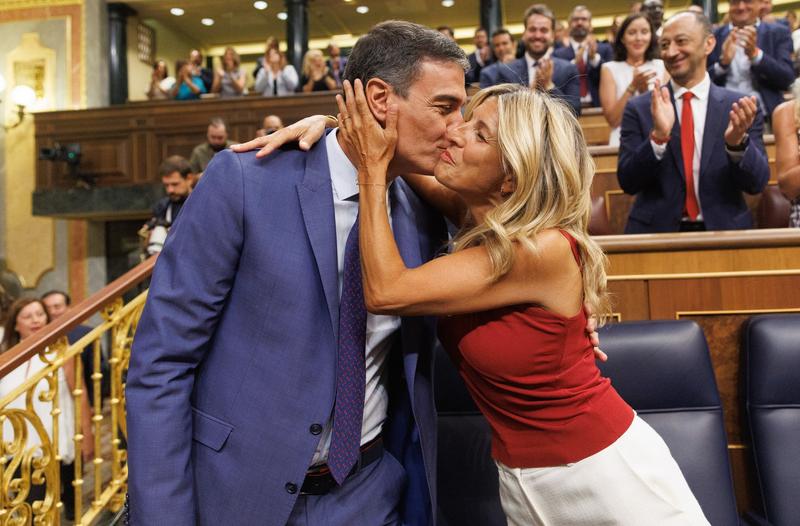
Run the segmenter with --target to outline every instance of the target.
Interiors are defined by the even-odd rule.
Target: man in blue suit
[[[714,33],[716,44],[713,52],[709,58],[709,72],[714,83],[739,92],[757,97],[761,108],[765,113],[765,118],[769,120],[773,111],[783,100],[783,92],[789,89],[795,78],[791,58],[793,47],[790,31],[782,25],[763,22],[758,19],[759,0],[731,0],[729,12],[731,23],[717,28]]]
[[[546,91],[552,95],[562,99],[572,107],[576,115],[580,115],[581,111],[579,76],[577,68],[568,61],[552,56],[552,48],[554,40],[555,18],[551,10],[543,4],[534,4],[527,9],[524,16],[525,29],[522,38],[526,48],[525,57],[506,63],[497,62],[495,66],[482,69],[480,77],[480,86],[483,88],[503,83],[517,83]]]
[[[569,45],[554,50],[553,56],[569,61],[575,65],[579,74],[579,90],[581,102],[596,107],[600,106],[599,92],[600,74],[602,63],[612,60],[613,53],[611,45],[607,43],[598,43],[592,33],[592,14],[585,5],[578,5],[573,10],[570,16],[569,23],[570,36]]]
[[[693,12],[681,12],[672,17],[664,26],[659,42],[666,68],[671,76],[670,85],[629,100],[623,116],[617,175],[621,188],[636,198],[625,229],[625,233],[647,233],[702,230],[744,229],[752,226],[751,216],[741,192],[754,194],[762,191],[769,178],[769,169],[762,139],[763,117],[754,99],[712,84],[706,70],[706,61],[715,44],[707,17]]]
[[[127,385],[130,523],[134,525],[313,525],[432,524],[435,516],[435,413],[431,383],[433,328],[430,319],[367,315],[365,322],[353,323],[350,303],[344,301],[343,282],[353,275],[351,245],[346,242],[358,215],[358,193],[354,156],[334,131],[307,152],[285,148],[265,158],[225,151],[214,158],[171,231],[154,271],[149,294],[133,345]],[[430,173],[442,150],[450,145],[446,130],[461,123],[466,56],[454,42],[425,27],[400,21],[379,24],[355,44],[345,76],[364,80],[369,105],[378,120],[385,119],[389,105],[397,104],[399,141],[389,174]],[[411,268],[431,258],[440,247],[446,232],[442,218],[424,205],[401,179],[394,179],[390,193],[392,225],[402,257]],[[343,348],[363,347],[361,374],[348,376],[337,373]],[[342,409],[342,423],[358,416],[355,443],[345,443],[338,418]],[[352,389],[361,382],[360,401]],[[340,319],[352,320],[340,330]]]
[[[483,68],[490,65],[494,62],[494,57],[491,50],[488,33],[485,28],[480,27],[475,30],[474,37],[475,51],[468,55],[470,70],[467,72],[466,79],[467,84],[477,83],[480,79],[480,73]]]

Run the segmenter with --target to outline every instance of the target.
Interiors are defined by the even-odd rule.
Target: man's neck
[[[580,45],[581,44],[585,41],[588,35],[582,37],[578,37],[570,35],[572,36],[569,37],[573,40],[572,41]]]
[[[356,151],[350,148],[340,133],[336,133],[336,139],[343,152],[350,162],[357,168],[359,165],[359,157]],[[392,161],[388,167],[386,179],[387,184],[391,182],[400,175],[396,170],[393,170],[394,161]]]
[[[548,54],[546,53],[550,50],[547,47],[544,52],[536,54],[529,50],[528,49],[527,54],[531,59],[535,60],[539,60],[543,58]]]
[[[701,74],[694,76],[687,80],[683,81],[673,78],[673,80],[677,86],[690,90],[702,82],[705,78],[706,73],[704,68]]]

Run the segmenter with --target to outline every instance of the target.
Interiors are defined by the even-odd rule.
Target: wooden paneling
[[[654,319],[688,319],[699,323],[705,334],[722,402],[737,500],[739,510],[760,509],[761,505],[747,433],[743,402],[740,397],[741,373],[741,326],[750,316],[776,312],[800,312],[800,232],[791,229],[777,230],[597,237],[610,258],[609,283],[614,309],[624,321]]]

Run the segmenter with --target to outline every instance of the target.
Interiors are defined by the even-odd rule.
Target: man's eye
[[[443,115],[445,115],[451,112],[451,108],[448,106],[437,106],[436,109]]]

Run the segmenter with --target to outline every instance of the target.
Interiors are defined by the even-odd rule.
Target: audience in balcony
[[[612,59],[612,49],[610,45],[602,43],[598,43],[592,33],[592,14],[585,5],[578,5],[572,11],[569,21],[569,34],[568,45],[554,50],[553,56],[569,61],[575,65],[579,74],[579,90],[581,103],[595,107],[600,106],[599,90],[601,65]]]
[[[68,520],[74,520],[74,487],[71,482],[75,477],[73,462],[75,457],[74,437],[75,433],[74,403],[71,393],[75,386],[74,362],[69,359],[57,373],[58,384],[58,407],[60,411],[58,421],[58,445],[61,462],[60,466],[61,498]],[[20,298],[11,305],[4,327],[3,339],[0,343],[0,352],[5,352],[29,337],[49,323],[50,319],[43,303],[36,298]],[[0,379],[0,397],[6,396],[38,372],[49,365],[37,354],[5,376]],[[42,379],[36,386],[32,401],[33,409],[40,420],[41,428],[49,439],[53,439],[53,402],[43,400],[42,395],[51,389],[46,379]],[[87,460],[94,456],[94,441],[88,404],[85,395],[82,399],[82,457]],[[26,431],[18,430],[27,433],[27,439],[24,443],[26,451],[33,448],[34,455],[45,453],[36,447],[44,442],[38,431],[28,422]],[[14,430],[11,419],[6,418],[3,429],[4,442],[12,443],[20,437]],[[45,496],[45,485],[33,483],[29,490],[27,501],[42,500]],[[22,395],[12,400],[4,409],[24,410],[26,406],[26,396]]]
[[[206,134],[206,141],[194,147],[189,160],[191,166],[191,170],[197,177],[201,177],[204,170],[215,154],[234,143],[228,139],[227,127],[225,121],[220,117],[215,117],[210,120]]]
[[[344,72],[347,62],[347,58],[342,56],[341,55],[341,51],[338,45],[332,42],[327,45],[326,50],[328,54],[328,59],[326,59],[326,64],[332,76],[336,82],[337,88],[341,88]]]
[[[319,50],[308,50],[303,59],[303,70],[299,85],[298,92],[302,92],[307,93],[321,91],[328,91],[337,89],[337,84],[325,62],[323,53]]]
[[[668,78],[663,62],[659,57],[655,33],[648,17],[641,13],[628,15],[621,24],[619,34],[614,43],[614,60],[603,64],[601,68],[599,93],[604,116],[611,128],[609,146],[619,146],[620,125],[626,105],[633,97],[651,90],[656,80],[661,80],[663,85]]]
[[[783,101],[783,92],[789,89],[795,78],[792,63],[792,42],[789,30],[785,26],[763,22],[758,19],[759,0],[733,0],[729,6],[730,23],[717,28],[714,33],[716,44],[709,61],[712,80],[718,85],[756,97],[767,122],[776,107]]]
[[[196,68],[193,68],[191,64],[185,60],[178,60],[176,63],[176,80],[170,92],[170,96],[176,100],[194,100],[199,99],[201,94],[207,93],[206,85],[200,76],[196,72]]]
[[[797,102],[800,95],[800,85],[796,82],[794,86],[795,100],[787,101],[778,106],[773,115],[773,126],[776,150],[776,167],[778,183],[780,190],[791,202],[789,227],[800,228],[800,147],[798,143],[798,135],[800,131],[800,103]]]
[[[504,83],[516,83],[545,91],[571,105],[576,115],[580,115],[581,104],[580,99],[579,76],[576,66],[565,60],[552,56],[555,25],[555,18],[551,10],[543,4],[534,4],[527,9],[524,16],[525,30],[522,37],[526,49],[525,56],[508,63],[498,63],[496,67],[485,68],[480,74],[480,84],[482,88]]]
[[[158,171],[166,196],[162,198],[153,206],[151,219],[144,225],[139,234],[145,241],[145,251],[149,256],[161,251],[169,229],[177,219],[183,205],[190,194],[196,179],[189,163],[186,159],[177,155],[169,157],[162,162]]]
[[[203,66],[203,54],[197,49],[191,49],[189,57],[189,61],[191,68],[191,75],[194,77],[199,77],[202,81],[205,88],[205,92],[209,92],[213,83],[213,71]]]
[[[286,61],[285,55],[268,41],[268,46],[263,59],[264,67],[258,69],[255,80],[254,92],[260,93],[264,96],[280,96],[293,94],[298,85],[298,74],[294,67]]]
[[[267,38],[265,46],[265,54],[256,60],[256,66],[253,71],[253,78],[255,79],[260,71],[264,66],[267,53],[270,49],[274,49],[280,52],[279,42],[277,38],[273,36]]]
[[[482,68],[492,63],[494,59],[490,45],[487,31],[484,27],[479,27],[474,34],[475,51],[469,54],[468,58],[470,65],[470,70],[466,73],[465,78],[467,84],[478,83],[480,80],[480,73]]]
[[[261,128],[256,131],[256,137],[262,137],[271,134],[278,130],[283,129],[284,126],[281,118],[277,115],[267,115],[264,119]]]
[[[709,230],[744,229],[752,227],[752,217],[741,193],[761,193],[769,178],[769,168],[762,140],[763,115],[755,99],[713,84],[707,72],[707,58],[714,48],[714,39],[707,17],[686,10],[674,16],[664,25],[659,41],[661,55],[671,79],[668,86],[662,87],[658,81],[654,90],[629,101],[623,115],[617,174],[620,186],[625,192],[636,197],[625,228],[626,233],[643,233]]]
[[[168,68],[164,60],[159,60],[153,65],[153,69],[146,93],[149,100],[166,100],[170,99],[170,92],[176,81],[174,77],[169,76]]]
[[[224,52],[222,59],[222,67],[215,71],[212,85],[210,91],[213,93],[219,93],[221,98],[229,98],[242,96],[247,94],[247,90],[246,86],[247,78],[246,73],[240,68],[241,60],[239,54],[235,51],[233,47],[227,47]]]

